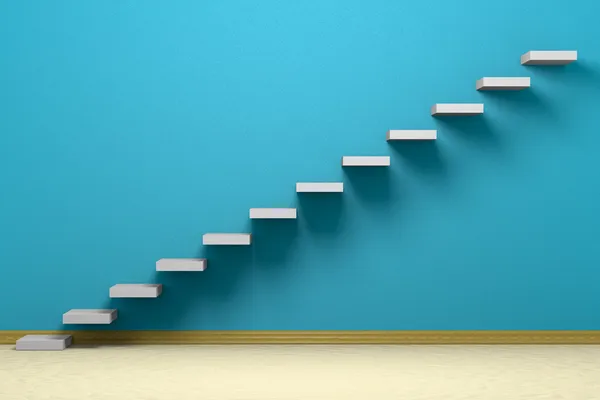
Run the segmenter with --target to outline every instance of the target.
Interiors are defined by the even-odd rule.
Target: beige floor
[[[0,346],[0,400],[85,400],[89,399],[164,400],[314,400],[405,400],[456,400],[460,399],[493,400],[575,399],[582,400],[600,399],[600,346],[230,346],[147,346],[83,348],[72,348],[62,352],[15,352],[13,346]]]

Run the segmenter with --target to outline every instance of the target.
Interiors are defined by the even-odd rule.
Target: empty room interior
[[[270,0],[22,1],[0,1],[0,323],[0,399],[5,400],[193,400],[334,400],[375,399],[472,400],[600,400],[600,133],[596,115],[600,94],[599,4],[588,0],[427,1],[360,0],[282,1]]]

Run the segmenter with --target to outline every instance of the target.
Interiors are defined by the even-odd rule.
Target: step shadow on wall
[[[298,193],[298,215],[299,221],[306,229],[307,233],[316,238],[331,239],[337,238],[344,228],[346,215],[346,205],[344,193]]]
[[[451,135],[469,146],[484,150],[496,152],[502,152],[504,144],[503,138],[487,117],[484,115],[462,116],[445,116],[435,118],[435,122],[438,126],[439,134],[447,135]]]
[[[547,79],[552,82],[562,82],[580,91],[588,92],[596,94],[600,93],[600,62],[584,60],[579,60],[571,64],[554,66],[550,67],[538,65],[530,65],[524,66],[528,73],[532,74],[532,87],[534,86],[536,77]]]
[[[297,247],[300,228],[298,220],[250,220],[245,231],[252,233],[252,246],[202,246],[198,257],[208,259],[208,268],[202,272],[154,272],[148,282],[163,284],[163,293],[157,299],[108,299],[101,308],[118,308],[118,318],[111,325],[94,325],[93,330],[126,330],[139,327],[143,329],[169,329],[174,326],[181,326],[182,322],[191,319],[200,328],[210,322],[201,316],[208,311],[211,321],[215,321],[215,311],[221,310],[223,314],[221,321],[232,311],[229,307],[231,299],[239,294],[240,285],[251,285],[253,280],[247,278],[259,270],[277,274],[285,273],[287,263]],[[320,238],[334,238],[341,232],[345,208],[342,194],[299,194],[299,218],[305,226],[308,233]],[[252,288],[247,286],[242,292],[249,296],[247,301],[252,301]],[[74,326],[68,329],[90,329],[90,325]],[[195,315],[190,318],[190,312]]]
[[[298,243],[299,228],[297,219],[267,220],[256,219],[251,221],[251,226],[253,241],[252,247],[253,259],[253,266],[257,272],[261,270],[267,271],[273,273],[285,273],[285,267],[287,262],[296,250]]]
[[[533,86],[530,88],[518,91],[482,91],[481,93],[484,99],[484,103],[491,105],[495,108],[506,109],[513,119],[513,117],[520,118],[535,119],[536,124],[550,125],[554,125],[560,122],[560,108],[552,102],[552,100]]]
[[[399,155],[405,165],[418,176],[435,181],[445,181],[449,176],[449,166],[446,159],[440,149],[437,140],[417,140],[413,141],[388,141],[389,148],[396,154]]]
[[[387,206],[395,197],[395,189],[392,182],[392,171],[391,167],[347,167],[343,169],[349,188],[353,191],[352,195],[356,196],[357,200],[369,205],[376,207]]]
[[[127,329],[171,329],[191,320],[195,326],[202,327],[208,323],[206,315],[213,320],[228,320],[229,303],[233,295],[240,292],[239,287],[244,281],[244,276],[251,275],[253,261],[252,246],[203,246],[197,257],[208,259],[207,270],[200,272],[152,272],[150,282],[163,284],[163,293],[157,299],[108,299],[103,308],[118,308],[118,318],[112,324],[98,327],[98,329],[120,330]],[[223,317],[214,318],[217,312],[223,312]],[[248,289],[244,293],[250,295]]]

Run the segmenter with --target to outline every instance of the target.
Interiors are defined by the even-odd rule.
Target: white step
[[[573,62],[577,60],[577,51],[529,51],[521,56],[521,65],[565,65]]]
[[[484,112],[484,104],[480,103],[442,103],[436,104],[431,108],[431,115],[436,116],[465,116],[483,114]]]
[[[342,166],[351,167],[379,167],[390,166],[390,156],[343,156],[342,159]]]
[[[57,351],[64,350],[72,344],[72,335],[26,335],[16,341],[16,350],[21,351]]]
[[[207,259],[199,259],[189,258],[185,259],[171,258],[164,258],[156,261],[156,271],[169,272],[197,272],[204,271],[207,267]]]
[[[404,140],[437,140],[437,130],[389,130],[387,133],[387,141]]]
[[[251,234],[239,233],[208,233],[203,235],[203,245],[251,245]]]
[[[110,288],[109,295],[110,298],[157,298],[162,292],[162,284],[116,284]]]
[[[296,193],[342,193],[344,189],[344,185],[343,182],[296,182]]]
[[[63,324],[111,324],[117,317],[117,309],[73,309],[63,314]]]
[[[251,208],[249,214],[250,219],[297,219],[297,208]]]
[[[476,83],[476,90],[522,90],[530,87],[531,85],[529,77],[486,77],[479,79]]]

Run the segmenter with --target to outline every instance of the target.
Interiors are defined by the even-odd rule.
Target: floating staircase
[[[63,314],[63,324],[109,324],[117,319],[117,309],[73,309]],[[17,341],[16,350],[61,350],[71,345],[71,335],[50,336],[46,335],[27,335]],[[540,65],[547,66],[568,64],[577,60],[577,51],[536,51],[527,52],[521,56],[521,65]],[[162,294],[162,284],[117,284],[110,288],[109,294],[110,298],[156,298]],[[531,87],[530,77],[485,77],[476,81],[477,91],[492,90],[521,90]],[[431,107],[431,115],[435,117],[454,116],[469,116],[482,115],[484,111],[484,103],[439,103]],[[156,272],[201,272],[207,268],[207,259],[190,259],[164,258],[156,261]],[[250,233],[205,233],[202,239],[203,245],[208,246],[218,245],[227,246],[252,245],[252,237]],[[344,182],[296,182],[296,193],[344,193]],[[343,156],[342,167],[390,167],[390,156]],[[297,210],[293,208],[252,208],[250,212],[250,219],[297,219]],[[409,140],[437,140],[437,130],[388,130],[387,141]]]

